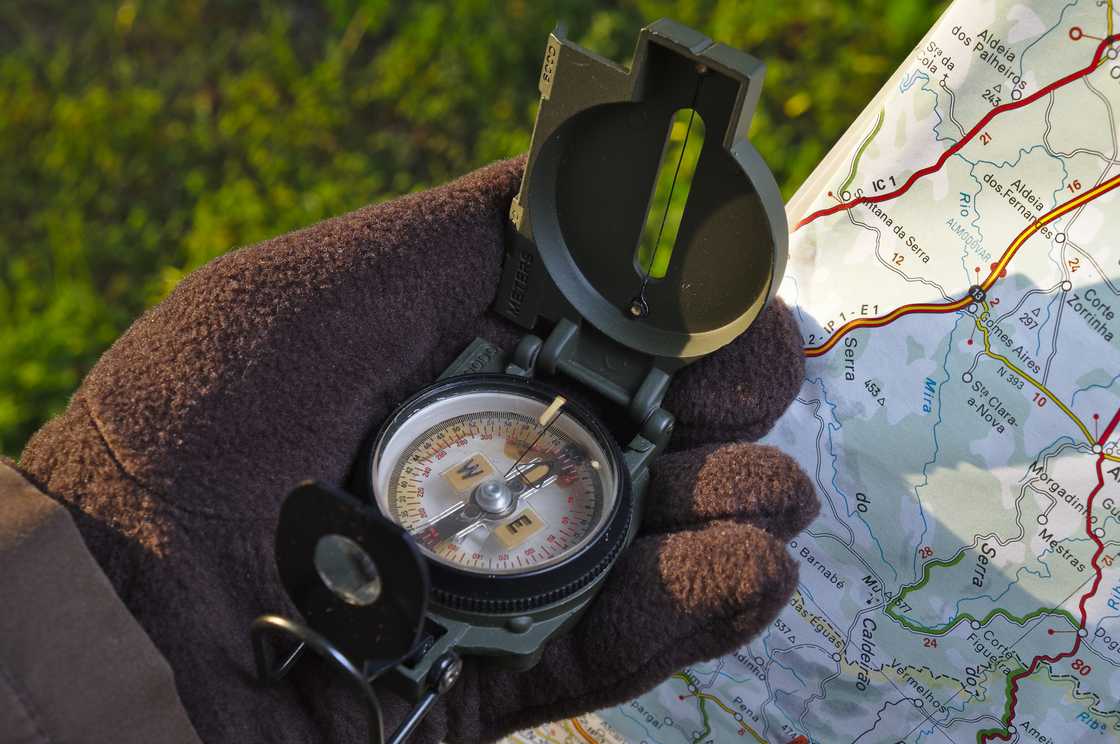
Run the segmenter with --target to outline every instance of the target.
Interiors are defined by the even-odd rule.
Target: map
[[[682,670],[657,689],[627,704],[511,737],[513,742],[640,742],[648,744],[835,742],[1120,742],[1120,134],[1120,10],[1109,0],[957,0],[913,52],[789,204],[792,254],[781,294],[795,309],[809,356],[803,389],[766,440],[795,456],[815,481],[823,513],[787,547],[801,562],[799,586],[789,606],[762,634],[733,655]]]

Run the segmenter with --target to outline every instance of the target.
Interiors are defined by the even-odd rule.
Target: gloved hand
[[[344,484],[361,442],[399,402],[436,377],[476,335],[509,345],[519,332],[487,311],[497,289],[508,207],[519,184],[523,160],[495,164],[438,189],[370,207],[224,256],[188,276],[164,302],[138,319],[91,371],[65,412],[33,436],[19,464],[43,489],[70,506],[83,537],[120,596],[169,661],[191,722],[206,742],[363,742],[367,712],[348,686],[314,661],[302,661],[279,687],[264,688],[255,682],[247,628],[260,613],[295,614],[274,569],[273,538],[280,503],[292,485],[309,478]],[[795,586],[797,570],[782,544],[815,517],[818,507],[809,480],[787,456],[750,441],[764,434],[792,399],[803,377],[799,339],[789,311],[776,300],[744,337],[679,373],[664,404],[678,419],[670,451],[654,464],[642,532],[618,562],[597,599],[572,632],[548,645],[540,665],[527,674],[493,670],[468,659],[461,680],[425,722],[417,742],[488,740],[520,727],[621,702],[648,689],[684,665],[729,652],[755,635],[779,612]],[[389,732],[407,708],[401,699],[383,699]]]

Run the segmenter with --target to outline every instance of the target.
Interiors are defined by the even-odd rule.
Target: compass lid
[[[769,169],[745,136],[761,89],[764,67],[757,59],[671,21],[662,20],[641,30],[631,70],[577,47],[557,31],[550,36],[540,79],[541,100],[522,186],[509,211],[513,228],[495,310],[523,327],[533,328],[542,320],[580,329],[600,356],[613,347],[622,363],[672,371],[693,359],[719,349],[747,329],[774,294],[784,270],[787,247],[787,223],[779,190]]]

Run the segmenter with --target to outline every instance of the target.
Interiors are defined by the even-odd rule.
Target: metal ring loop
[[[252,623],[250,632],[258,676],[263,684],[272,684],[285,676],[305,649],[309,648],[314,651],[336,670],[341,672],[359,687],[371,710],[370,725],[370,744],[384,744],[383,718],[379,701],[366,676],[327,639],[307,626],[277,615],[263,615]],[[269,636],[281,636],[293,639],[299,644],[279,665],[275,665],[274,649],[268,643]]]

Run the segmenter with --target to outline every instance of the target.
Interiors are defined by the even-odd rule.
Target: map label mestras
[[[1042,527],[1038,534],[1039,538],[1048,545],[1053,552],[1064,559],[1076,570],[1080,573],[1084,573],[1086,569],[1085,563],[1080,559],[1064,544],[1065,539],[1060,539],[1050,532],[1047,527]]]

